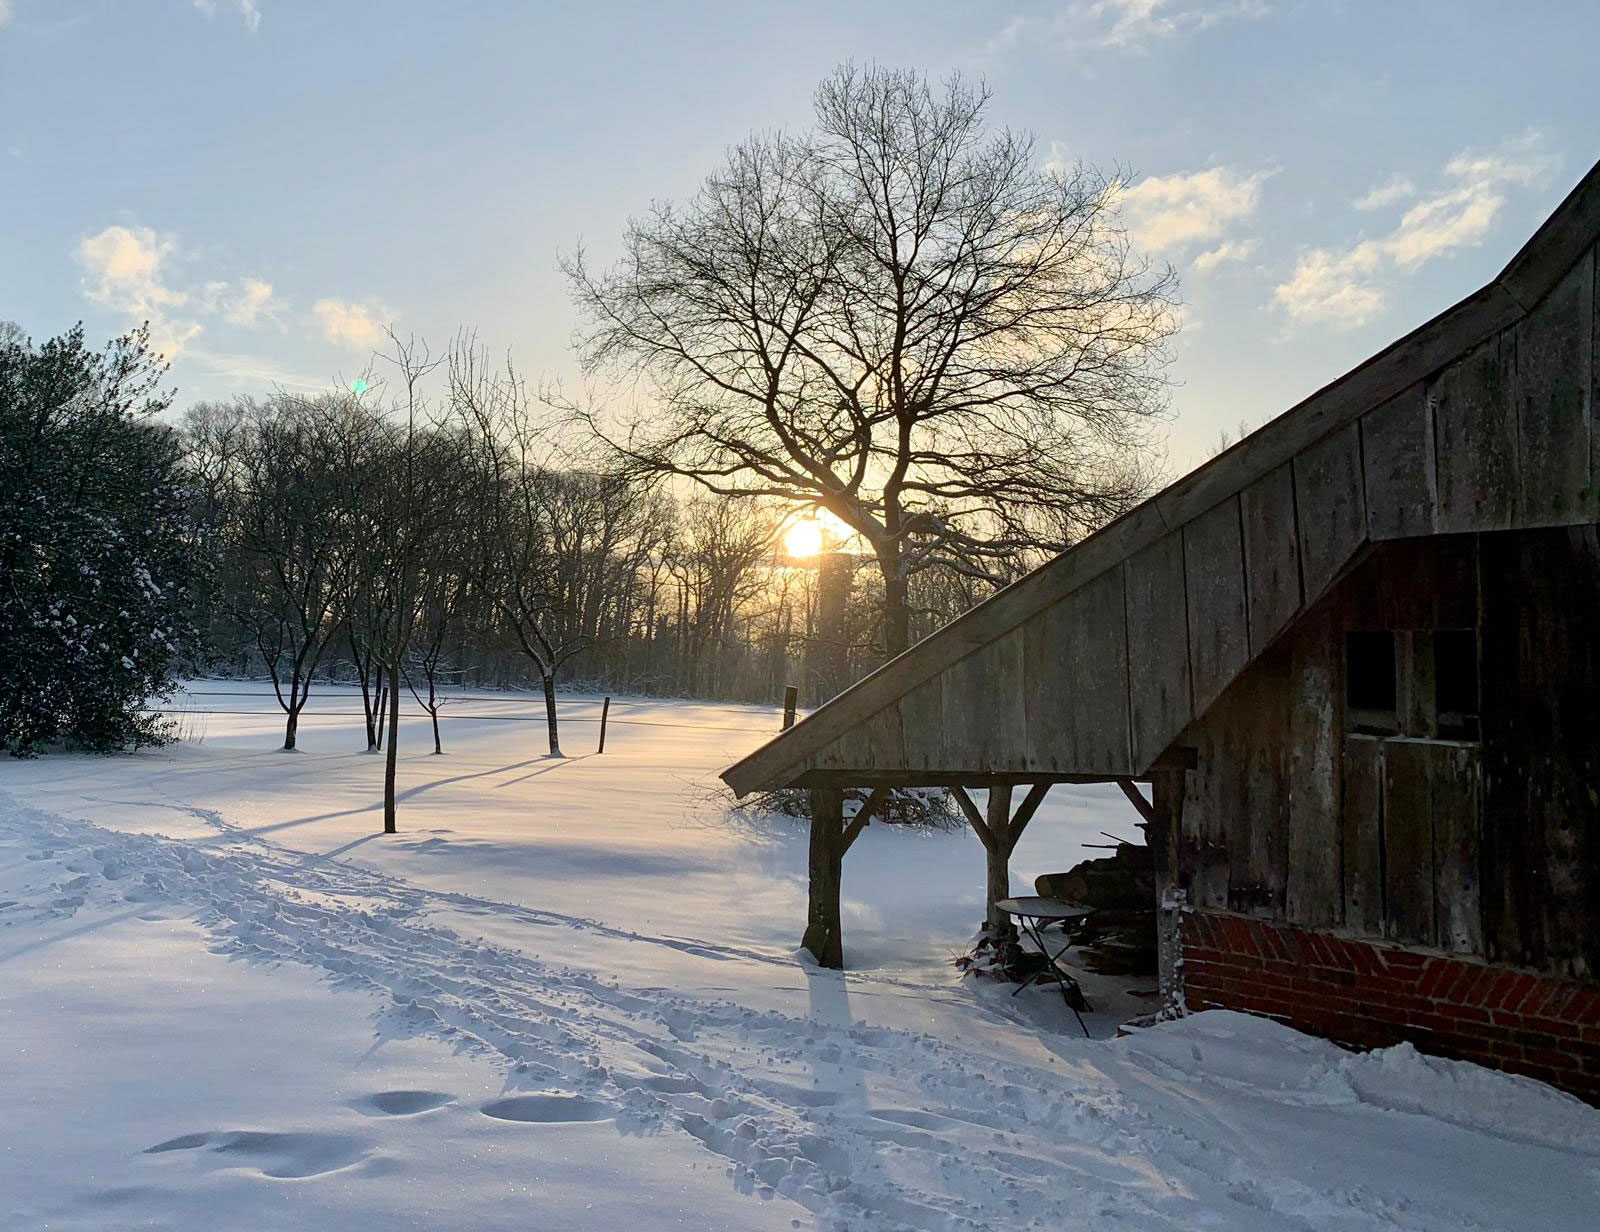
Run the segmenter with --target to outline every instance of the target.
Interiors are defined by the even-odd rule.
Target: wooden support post
[[[606,695],[603,704],[597,753],[601,754],[605,751],[608,717],[611,698]]]
[[[783,713],[783,720],[782,724],[783,730],[787,730],[794,725],[796,717],[798,690],[796,686],[786,686],[784,690]]]
[[[998,900],[1010,897],[1009,861],[1017,842],[1049,790],[1049,783],[1034,783],[1014,814],[1010,808],[1014,789],[1009,783],[990,786],[987,807],[987,817],[981,815],[966,789],[958,785],[951,789],[956,801],[985,848],[987,867],[986,894],[986,922],[995,938],[1016,941],[1016,928],[1011,918],[996,907]]]
[[[1180,1016],[1187,1010],[1183,982],[1182,939],[1182,913],[1188,897],[1187,881],[1179,862],[1182,816],[1185,791],[1185,770],[1178,769],[1156,769],[1152,774],[1152,797],[1147,811],[1139,810],[1147,817],[1146,840],[1152,852],[1157,898],[1158,985],[1160,993],[1160,1015],[1164,1018]],[[1141,802],[1144,796],[1135,789],[1134,793]]]
[[[810,792],[811,813],[808,869],[809,873],[808,920],[802,943],[821,967],[836,969],[843,968],[842,931],[840,911],[843,847],[843,794],[838,788],[813,788]]]
[[[1009,866],[1012,844],[1010,825],[1012,787],[1008,784],[991,787],[988,794],[986,824],[993,841],[986,845],[987,863],[986,902],[987,921],[992,936],[999,941],[1015,944],[1018,935],[1013,920],[996,906],[997,902],[1010,896]]]

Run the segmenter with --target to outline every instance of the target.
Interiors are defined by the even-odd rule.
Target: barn
[[[1594,432],[1600,167],[1595,167],[1496,279],[1127,514],[857,683],[723,773],[737,794],[783,787],[811,789],[811,899],[804,943],[822,963],[843,965],[838,899],[848,847],[887,787],[944,785],[955,789],[989,855],[990,900],[1006,894],[1009,850],[1052,783],[1117,782],[1141,813],[1157,867],[1163,997],[1171,1009],[1226,1007],[1270,1016],[1355,1047],[1399,1043],[1535,1076],[1600,1103],[1600,440]],[[847,822],[842,791],[881,789]],[[981,813],[970,790],[989,792]]]

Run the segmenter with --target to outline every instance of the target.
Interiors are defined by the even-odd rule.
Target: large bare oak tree
[[[883,649],[896,654],[910,643],[909,579],[935,565],[997,583],[1015,576],[1019,553],[1062,547],[1145,496],[1153,478],[1152,420],[1165,408],[1165,344],[1173,332],[1174,276],[1134,253],[1116,212],[1122,176],[1041,166],[1032,137],[988,126],[988,91],[953,79],[938,88],[912,73],[845,65],[817,90],[813,130],[747,139],[684,204],[657,204],[627,227],[620,261],[596,270],[580,251],[563,261],[583,323],[577,338],[586,373],[605,389],[577,412],[630,466],[648,474],[686,476],[716,493],[773,497],[830,511],[868,543],[883,575]]]

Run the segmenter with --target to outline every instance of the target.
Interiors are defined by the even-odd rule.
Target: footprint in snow
[[[508,1097],[483,1105],[481,1111],[486,1115],[497,1119],[529,1123],[557,1123],[590,1122],[610,1119],[616,1115],[615,1110],[601,1101],[581,1096],[552,1094],[532,1094]]]
[[[313,1132],[278,1133],[254,1131],[216,1131],[181,1136],[147,1148],[144,1154],[160,1154],[179,1151],[203,1150],[254,1167],[264,1175],[278,1179],[301,1179],[337,1171],[359,1162],[367,1156],[368,1150],[359,1139],[344,1134]]]
[[[410,1116],[434,1110],[454,1102],[454,1098],[446,1093],[420,1090],[398,1090],[377,1093],[351,1101],[349,1105],[366,1116]]]

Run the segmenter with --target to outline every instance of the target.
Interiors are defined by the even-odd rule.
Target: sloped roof
[[[721,775],[738,794],[814,781],[899,782],[988,777],[1141,776],[1186,727],[1371,542],[1419,535],[1600,521],[1600,457],[1591,462],[1596,241],[1600,238],[1600,170],[1597,163],[1496,279],[1267,424],[1143,504],[893,659]]]

